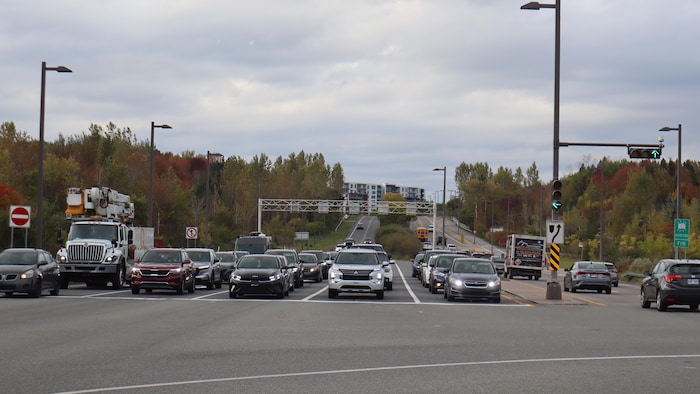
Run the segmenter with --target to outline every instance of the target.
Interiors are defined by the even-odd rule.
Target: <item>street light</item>
[[[223,155],[219,153],[215,153],[213,152],[207,151],[207,165],[206,170],[207,168],[206,185],[206,194],[205,201],[206,207],[205,224],[205,228],[204,241],[205,247],[208,247],[209,219],[209,215],[210,207],[209,199],[210,177],[210,157],[223,157]]]
[[[36,248],[42,248],[43,234],[43,192],[44,172],[43,168],[44,156],[44,124],[45,102],[45,87],[46,71],[56,71],[62,73],[72,73],[72,70],[64,66],[51,67],[47,67],[45,61],[42,62],[41,81],[40,106],[39,144],[38,151],[38,174],[37,197],[37,217]]]
[[[172,127],[166,124],[156,125],[152,120],[151,124],[150,135],[150,168],[149,187],[148,206],[147,227],[153,227],[152,216],[154,197],[154,133],[155,128],[168,129],[172,129]]]
[[[446,167],[441,167],[443,168],[434,168],[433,171],[442,171],[443,173],[443,187],[442,216],[442,229],[443,245],[447,245],[447,239],[445,231],[445,221],[446,213],[445,215],[446,204],[445,200],[446,194]]]
[[[528,10],[539,10],[543,8],[555,8],[555,52],[554,75],[554,97],[553,142],[553,181],[559,180],[559,149],[560,145],[559,130],[559,112],[560,90],[560,17],[561,12],[560,0],[556,0],[554,4],[542,4],[538,2],[530,2],[522,6],[521,9]],[[548,283],[547,290],[547,299],[561,299],[561,289],[558,284],[557,274],[557,270],[551,270],[551,287]],[[552,206],[552,220],[558,220],[558,214]]]
[[[682,126],[680,123],[677,128],[668,127],[667,126],[658,130],[662,132],[678,131],[678,157],[677,161],[676,182],[676,219],[681,219],[681,173],[682,169],[681,150],[682,130]],[[679,248],[675,246],[675,258],[678,259],[679,257]]]

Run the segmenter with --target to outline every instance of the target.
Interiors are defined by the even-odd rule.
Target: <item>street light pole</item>
[[[38,150],[38,173],[37,196],[37,213],[36,248],[42,248],[43,238],[43,205],[44,161],[44,129],[45,107],[45,89],[46,71],[55,71],[63,73],[72,73],[72,70],[64,66],[51,67],[47,67],[45,61],[42,62],[41,79],[40,108],[39,143]]]
[[[152,120],[151,124],[150,135],[150,165],[149,188],[148,204],[147,227],[153,227],[152,215],[154,199],[154,136],[154,132],[155,128],[168,129],[172,129],[172,127],[166,124],[156,125]]]
[[[680,219],[682,217],[681,212],[681,179],[682,163],[681,156],[682,126],[680,123],[677,128],[668,127],[666,126],[658,130],[663,132],[678,131],[678,154],[676,176],[676,219]],[[675,246],[675,259],[679,259],[679,248]]]
[[[446,166],[440,168],[434,168],[433,171],[443,171],[443,190],[442,213],[442,233],[443,241],[442,243],[445,247],[447,243],[447,239],[445,231],[446,205]]]
[[[210,179],[210,161],[211,157],[222,157],[222,154],[213,152],[207,151],[206,180],[205,207],[206,205],[205,224],[204,241],[205,247],[209,248],[208,243],[209,223],[210,207],[209,197]]]
[[[522,6],[521,9],[530,10],[539,10],[543,8],[555,8],[555,44],[554,77],[554,97],[553,142],[553,181],[559,180],[559,163],[560,131],[559,127],[560,119],[559,115],[560,89],[560,25],[561,13],[560,0],[556,0],[554,4],[542,4],[538,2],[530,2]],[[558,284],[557,270],[551,270],[550,283],[547,288],[547,299],[561,299],[561,289]],[[558,220],[558,214],[552,205],[552,213],[551,211],[552,220]]]

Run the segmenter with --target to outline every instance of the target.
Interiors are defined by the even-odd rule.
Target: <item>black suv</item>
[[[268,294],[275,295],[279,298],[284,298],[284,296],[289,294],[289,283],[290,277],[286,273],[287,266],[282,265],[282,259],[275,255],[265,254],[250,254],[241,257],[237,262],[236,269],[232,272],[229,283],[229,297],[234,298],[247,294]]]
[[[298,253],[293,249],[268,249],[264,254],[283,255],[287,260],[287,268],[293,272],[294,287],[298,288],[304,286],[303,273],[304,268],[303,263],[299,261]]]

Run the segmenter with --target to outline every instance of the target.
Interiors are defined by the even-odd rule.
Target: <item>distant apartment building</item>
[[[390,193],[399,193],[408,201],[422,201],[425,197],[425,189],[412,186],[402,186],[390,184],[354,183],[344,183],[343,190],[343,194],[344,198],[349,200],[368,201],[370,206],[376,206],[378,201],[381,201],[385,194]]]

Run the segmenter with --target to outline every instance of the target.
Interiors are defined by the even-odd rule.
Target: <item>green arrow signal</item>
[[[552,201],[552,208],[556,211],[558,211],[562,206],[562,202],[558,200],[554,200],[556,201]]]
[[[659,150],[655,149],[654,148],[651,152],[652,157],[655,159],[659,159],[661,155],[661,152]]]

